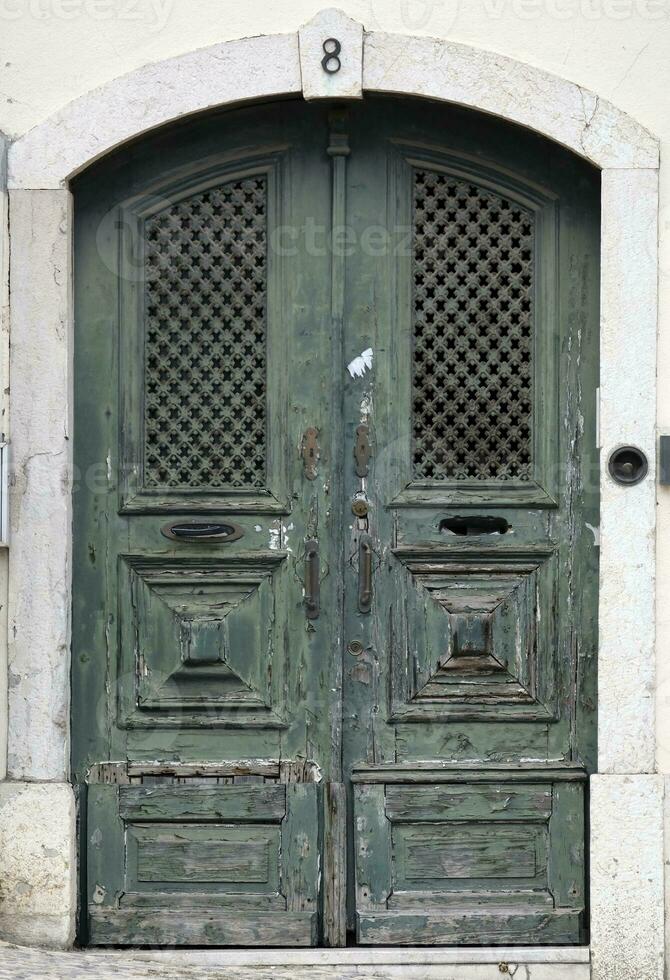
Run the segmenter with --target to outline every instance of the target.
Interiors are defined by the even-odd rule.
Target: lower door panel
[[[318,942],[318,887],[319,785],[306,783],[233,785],[90,785],[88,789],[88,914],[90,942],[100,944],[137,944],[310,946]]]
[[[552,781],[538,772],[533,779],[522,772],[487,774],[484,781],[466,782],[473,774],[456,774],[439,782],[358,782],[354,786],[357,926],[357,938],[361,944],[567,944],[584,942],[584,783],[576,779]]]

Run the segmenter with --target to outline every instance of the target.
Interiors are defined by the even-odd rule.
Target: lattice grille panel
[[[266,398],[267,180],[261,175],[222,185],[176,203],[148,219],[145,226],[146,315],[145,338],[144,481],[148,488],[212,489],[223,488],[263,488],[266,483]]]
[[[415,480],[529,480],[532,466],[532,440],[534,285],[534,217],[532,212],[484,188],[445,174],[414,170],[413,269],[413,470]]]

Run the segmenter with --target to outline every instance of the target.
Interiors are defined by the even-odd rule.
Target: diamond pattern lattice
[[[228,183],[176,203],[146,220],[145,230],[146,308],[145,355],[144,486],[188,489],[263,488],[266,482],[266,215],[267,181],[262,175]]]
[[[440,480],[530,480],[532,459],[534,217],[531,211],[491,191],[449,175],[425,170],[414,170],[413,269],[413,470],[415,479]]]

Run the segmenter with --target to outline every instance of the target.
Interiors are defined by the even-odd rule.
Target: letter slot
[[[509,523],[503,517],[473,515],[465,517],[460,516],[444,519],[440,522],[439,528],[441,533],[449,533],[461,536],[475,536],[507,533],[510,529]]]

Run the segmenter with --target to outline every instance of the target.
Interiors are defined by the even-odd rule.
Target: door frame
[[[11,274],[11,442],[13,481],[10,497],[8,783],[0,784],[0,798],[11,791],[31,836],[15,846],[37,848],[32,814],[46,805],[52,817],[57,854],[7,927],[0,906],[0,926],[9,940],[71,946],[77,905],[74,796],[69,780],[70,627],[72,490],[96,474],[74,474],[71,453],[72,404],[71,177],[100,156],[156,126],[211,108],[302,93],[305,98],[361,97],[366,92],[426,97],[476,109],[535,130],[597,165],[602,177],[600,391],[601,525],[592,532],[600,544],[598,693],[599,771],[590,781],[591,848],[590,861],[592,975],[604,978],[615,961],[620,975],[661,978],[663,969],[663,778],[655,772],[655,612],[654,608],[658,142],[631,117],[575,84],[500,55],[439,39],[370,32],[337,10],[325,10],[297,32],[225,42],[136,70],[74,101],[9,146]],[[627,443],[641,447],[650,461],[648,476],[635,486],[620,486],[609,477],[606,462],[612,450]],[[322,71],[322,42],[327,36],[341,40],[342,69],[333,75]],[[19,796],[17,782],[29,784]]]

